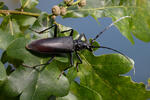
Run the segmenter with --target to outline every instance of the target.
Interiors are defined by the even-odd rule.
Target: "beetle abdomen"
[[[73,52],[73,41],[72,37],[68,36],[69,37],[64,37],[52,38],[48,38],[37,40],[36,40],[32,42],[26,46],[27,49],[33,51],[43,53],[55,54],[56,52],[56,54],[61,53]]]

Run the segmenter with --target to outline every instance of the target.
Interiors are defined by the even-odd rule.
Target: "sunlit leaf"
[[[5,50],[14,38],[11,34],[12,33],[9,33],[0,29],[0,48],[4,50]]]
[[[76,96],[71,93],[70,93],[66,96],[62,97],[59,97],[55,100],[79,100]]]
[[[15,59],[13,60],[17,60],[14,62],[12,63],[14,63],[18,60],[22,62],[26,65],[31,66],[35,65],[40,64],[40,58],[33,55],[28,51],[25,49],[26,44],[30,41],[24,38],[19,38],[17,39],[10,44],[6,51],[7,56],[12,59],[9,60]]]
[[[60,97],[56,99],[59,100],[103,100],[100,94],[99,94],[95,91],[92,90],[87,87],[82,86],[77,83],[73,82],[71,85],[70,92],[67,96],[63,97]]]
[[[20,0],[21,4],[21,9],[17,9],[25,12],[36,13],[41,13],[39,17],[28,16],[10,13],[2,16],[3,20],[1,24],[0,37],[0,48],[4,50],[1,58],[0,67],[0,100],[67,100],[132,100],[145,100],[150,98],[150,91],[146,89],[145,84],[141,83],[137,83],[132,80],[130,76],[125,76],[124,74],[128,73],[134,66],[133,60],[119,54],[108,54],[96,56],[93,53],[86,50],[78,51],[83,63],[79,65],[79,71],[77,71],[76,64],[79,60],[74,53],[73,56],[74,65],[70,67],[70,58],[69,54],[64,53],[63,55],[54,57],[54,58],[50,64],[43,66],[36,67],[34,70],[32,67],[39,64],[44,64],[50,59],[52,55],[39,53],[30,51],[26,49],[26,45],[32,42],[32,40],[43,38],[53,38],[54,34],[54,27],[48,30],[42,34],[38,34],[38,32],[51,26],[54,24],[54,20],[51,19],[49,14],[41,11],[34,7],[38,4],[38,0]],[[149,6],[150,2],[146,0],[92,0],[87,0],[87,6],[79,8],[76,4],[67,8],[67,13],[63,18],[74,17],[74,18],[81,17],[85,17],[89,15],[96,19],[103,17],[111,17],[113,21],[114,21],[124,16],[132,16],[127,18],[126,18],[115,24],[124,36],[134,43],[132,36],[132,34],[142,41],[149,42],[150,38],[149,21],[150,21],[149,14]],[[58,37],[69,36],[70,32],[60,33],[63,31],[71,29],[70,27],[67,27],[56,22],[58,26]],[[77,39],[79,35],[77,31],[74,31],[73,35],[73,39]],[[8,65],[6,64],[8,76],[6,74],[6,69],[2,63],[5,63],[9,61]],[[4,4],[0,2],[0,8],[3,9],[4,8]],[[11,67],[14,67],[14,72],[10,71]],[[63,71],[68,68],[70,68],[62,75]],[[98,43],[94,42],[93,45],[99,45]],[[60,5],[64,5],[63,1]],[[26,68],[27,66],[32,68]],[[96,50],[98,49],[94,49],[93,52]],[[30,27],[32,29],[27,29]]]
[[[87,0],[87,4],[86,6],[82,8],[72,7],[68,8],[68,12],[65,17],[65,18],[70,17],[85,17],[89,15],[96,19],[98,18],[105,17],[111,17],[113,21],[119,19],[120,17],[127,16],[131,16],[131,18],[125,19],[116,24],[116,25],[122,34],[133,44],[134,44],[133,38],[132,37],[132,33],[139,39],[145,42],[149,42],[150,40],[150,33],[149,23],[148,23],[150,19],[149,16],[150,14],[148,10],[150,8],[149,4],[150,4],[148,0],[123,0],[125,1],[119,0],[116,1],[112,0]]]
[[[20,16],[16,15],[11,16],[15,19],[16,19],[16,20],[20,26],[25,26],[23,27],[28,26],[34,25],[32,24],[35,22],[36,18],[34,17],[21,15]]]
[[[6,92],[6,96],[12,97],[16,97],[16,96],[20,95],[20,100],[46,100],[52,95],[59,96],[63,96],[67,95],[67,94],[69,90],[69,84],[67,79],[63,76],[62,76],[58,79],[60,72],[56,66],[55,68],[55,64],[50,64],[52,65],[47,66],[47,68],[41,72],[39,72],[35,70],[29,68],[25,68],[22,66],[21,66],[9,76],[7,81],[4,87],[4,91]]]
[[[81,55],[83,61],[83,65],[82,63],[79,68],[78,77],[80,77],[80,85],[83,86],[84,86],[91,90],[96,92],[100,95],[101,95],[103,100],[126,100],[145,100],[149,98],[150,98],[150,91],[148,91],[145,89],[145,85],[142,83],[136,83],[132,81],[130,76],[125,76],[121,75],[124,74],[128,72],[133,68],[133,64],[132,61],[131,61],[125,57],[119,54],[110,54],[98,56],[94,56],[92,53],[85,51]]]
[[[5,16],[3,19],[3,20],[0,27],[1,27],[1,29],[7,32],[11,33],[11,35],[17,34],[21,33],[21,31],[19,27],[19,25],[15,19],[11,18],[11,16]]]
[[[39,3],[38,0],[20,0],[21,4],[21,7],[24,8],[33,8],[34,7]]]

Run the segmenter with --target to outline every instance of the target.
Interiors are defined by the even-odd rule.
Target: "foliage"
[[[130,76],[122,75],[127,73],[134,67],[134,63],[132,59],[128,59],[120,54],[108,54],[97,56],[93,55],[93,53],[86,50],[80,51],[79,53],[83,61],[83,63],[79,65],[79,70],[77,73],[76,68],[72,67],[68,69],[68,71],[60,76],[61,72],[71,65],[70,64],[68,59],[68,55],[61,57],[56,57],[48,66],[47,64],[43,70],[42,66],[37,69],[27,68],[22,65],[32,66],[42,64],[48,61],[50,57],[38,54],[34,54],[26,50],[25,46],[33,40],[43,38],[49,37],[53,37],[53,29],[52,29],[44,34],[38,34],[30,30],[29,28],[38,31],[42,30],[50,26],[55,23],[60,27],[58,31],[62,31],[70,28],[63,25],[58,24],[55,20],[56,15],[43,12],[36,8],[37,3],[38,5],[38,0],[20,0],[21,4],[21,7],[14,11],[8,10],[8,7],[3,4],[5,3],[0,3],[0,8],[1,18],[3,18],[0,28],[0,47],[3,51],[1,58],[0,65],[0,99],[3,100],[66,100],[135,100],[145,100],[150,98],[150,91],[147,90],[145,84],[133,82]],[[63,5],[63,14],[59,13],[63,18],[67,18],[72,17],[72,18],[85,17],[89,15],[93,17],[96,20],[102,17],[111,17],[113,21],[121,17],[125,16],[129,16],[132,18],[127,18],[122,20],[115,24],[115,25],[121,32],[124,36],[130,40],[130,42],[134,44],[134,41],[132,37],[132,34],[142,41],[146,42],[150,42],[149,14],[149,6],[150,2],[146,0],[88,0],[81,5],[81,0],[77,0],[77,1],[67,4],[63,2],[58,5],[57,10],[61,10]],[[77,31],[74,31],[74,35],[73,38],[76,39],[79,35]],[[64,36],[68,36],[68,31],[64,34],[59,34],[60,37]],[[77,61],[78,61],[76,57],[74,57],[75,66]],[[74,81],[78,77],[81,81]],[[93,44],[98,45],[96,42]]]

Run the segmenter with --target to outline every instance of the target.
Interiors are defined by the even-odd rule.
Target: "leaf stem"
[[[36,13],[26,12],[25,12],[13,10],[0,10],[0,14],[17,14],[30,16],[37,17],[41,14]]]

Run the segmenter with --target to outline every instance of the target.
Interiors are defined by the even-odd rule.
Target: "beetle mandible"
[[[56,55],[54,54],[58,54],[67,53],[70,55],[70,62],[72,67],[73,65],[73,54],[75,51],[75,54],[79,60],[81,62],[77,62],[76,66],[78,71],[78,64],[82,64],[82,60],[78,53],[78,51],[86,49],[92,52],[92,49],[95,48],[103,48],[111,50],[116,52],[119,53],[124,56],[129,60],[129,58],[119,51],[108,47],[102,46],[96,46],[92,45],[95,40],[103,33],[111,27],[116,23],[121,20],[125,18],[129,17],[131,16],[124,16],[115,21],[108,26],[103,29],[105,30],[103,30],[92,39],[91,43],[88,43],[88,42],[84,34],[81,34],[78,39],[74,40],[73,39],[73,29],[66,30],[59,33],[64,33],[70,31],[70,35],[69,36],[61,37],[57,37],[57,25],[55,24],[48,28],[39,32],[36,32],[40,34],[54,27],[54,38],[47,38],[36,40],[27,45],[26,44],[26,49],[32,51],[39,53],[48,54],[53,54],[53,55],[46,63],[33,66],[32,68],[36,68],[37,66],[46,65],[50,64]],[[83,36],[85,39],[85,41],[81,40],[82,38]],[[30,67],[28,66],[24,65],[27,67]]]

